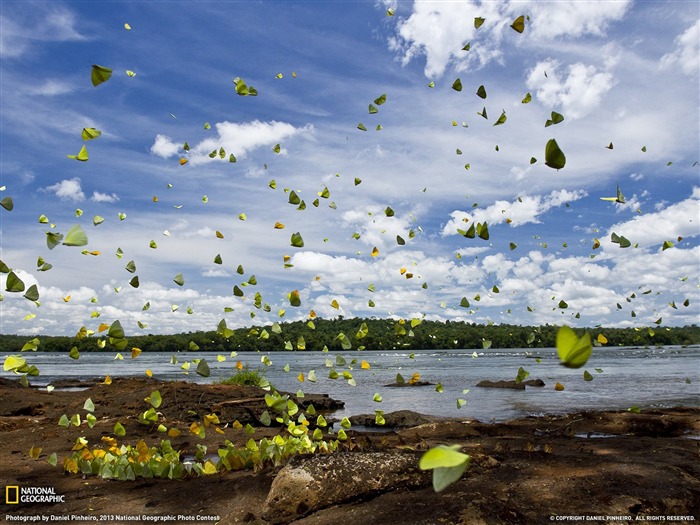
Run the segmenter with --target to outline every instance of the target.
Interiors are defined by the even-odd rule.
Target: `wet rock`
[[[544,381],[540,379],[533,379],[531,380],[527,380],[523,382],[528,386],[539,387],[544,387],[545,385]]]
[[[317,411],[328,411],[330,412],[344,408],[346,402],[332,398],[327,394],[316,394],[306,393],[302,399],[293,394],[291,396],[300,407],[304,409],[308,408],[309,405],[313,405]]]
[[[417,381],[412,383],[407,381],[403,383],[398,383],[396,382],[384,385],[384,387],[410,387],[431,386],[435,384],[427,381]]]
[[[505,388],[512,389],[525,390],[525,384],[522,382],[518,383],[514,380],[502,380],[496,381],[484,380],[479,382],[476,386],[478,387],[493,388]]]
[[[368,427],[387,428],[408,428],[444,420],[445,418],[427,415],[409,410],[400,410],[383,414],[385,421],[385,425],[376,425],[376,414],[364,414],[352,416],[349,419],[352,424]]]
[[[431,482],[431,475],[429,471],[422,471],[418,468],[419,452],[401,451],[387,451],[385,452],[346,452],[326,455],[298,456],[292,459],[277,475],[273,482],[262,510],[262,518],[274,524],[288,523],[322,509],[345,502],[363,499],[399,488],[428,486]]]
[[[400,439],[406,442],[419,442],[429,440],[433,442],[444,442],[452,440],[461,440],[479,437],[483,434],[479,429],[480,423],[468,420],[460,421],[452,419],[438,422],[428,423],[414,427],[401,429],[397,431]]]
[[[481,381],[476,385],[477,387],[498,388],[504,388],[524,390],[526,386],[542,387],[546,384],[540,379],[533,379],[531,380],[527,380],[519,383],[514,380],[503,380],[495,381],[485,380]]]

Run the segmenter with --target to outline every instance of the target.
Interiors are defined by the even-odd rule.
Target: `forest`
[[[228,329],[221,323],[216,331],[201,331],[167,335],[148,334],[128,337],[128,348],[138,348],[145,352],[207,351],[211,352],[252,351],[265,352],[286,351],[355,350],[402,349],[409,350],[432,349],[545,348],[554,347],[558,326],[549,324],[537,327],[503,324],[472,324],[464,322],[366,318],[316,319],[234,329]],[[681,327],[647,327],[611,328],[595,327],[575,330],[579,336],[587,331],[596,346],[659,346],[674,345],[683,346],[700,344],[700,327],[694,325]],[[75,347],[80,352],[115,351],[105,342],[108,337],[92,336],[79,332],[75,337],[0,335],[0,350],[9,353],[20,352],[29,341],[33,349],[50,352],[68,352]]]

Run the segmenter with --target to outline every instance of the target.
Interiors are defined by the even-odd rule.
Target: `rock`
[[[463,440],[482,436],[482,432],[478,429],[479,423],[469,420],[459,421],[453,419],[423,424],[415,427],[401,429],[397,431],[399,438],[405,442],[418,442],[430,440],[432,442],[446,442],[454,440]]]
[[[396,382],[384,385],[384,387],[412,387],[427,386],[431,386],[435,384],[427,381],[418,381],[411,383],[407,381],[403,383],[396,383]]]
[[[519,383],[514,380],[504,380],[496,381],[484,380],[480,382],[475,386],[479,387],[500,388],[508,388],[513,389],[524,390],[526,385],[529,386],[542,387],[546,384],[540,379],[533,379],[529,380],[523,381]]]
[[[524,382],[518,383],[514,380],[504,380],[496,381],[484,380],[479,382],[476,386],[478,387],[499,388],[505,388],[514,389],[525,390],[525,386]]]
[[[544,387],[545,385],[544,381],[540,379],[533,379],[531,380],[524,381],[524,382],[527,386],[540,387]]]
[[[303,398],[299,398],[294,394],[290,395],[299,406],[304,409],[308,408],[309,405],[313,405],[317,411],[327,411],[332,412],[344,408],[346,402],[332,398],[327,394],[318,394],[306,393]]]
[[[428,486],[431,482],[431,471],[422,471],[418,468],[419,452],[401,451],[387,451],[385,452],[345,452],[325,455],[299,456],[295,457],[279,472],[274,480],[262,509],[262,518],[274,524],[288,523],[322,509],[352,500],[358,500],[399,488]]]
[[[408,428],[444,420],[445,418],[427,415],[409,410],[401,410],[383,414],[385,421],[385,425],[376,425],[376,414],[364,414],[352,416],[349,419],[352,424],[368,427],[385,428],[389,429],[398,428]]]

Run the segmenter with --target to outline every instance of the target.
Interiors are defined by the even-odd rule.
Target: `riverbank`
[[[114,423],[121,422],[127,432],[119,443],[135,445],[140,439],[152,447],[165,436],[152,425],[139,424],[137,416],[150,406],[145,400],[157,389],[162,397],[160,421],[184,431],[171,439],[174,448],[194,456],[199,443],[214,451],[227,439],[241,447],[252,437],[242,429],[231,428],[234,421],[255,427],[254,440],[276,435],[281,429],[262,426],[257,419],[266,407],[264,392],[258,388],[135,379],[115,379],[111,384],[72,385],[73,389],[27,390],[12,381],[0,380],[0,484],[7,486],[51,488],[64,502],[3,505],[2,519],[8,522],[39,515],[76,521],[77,517],[104,516],[104,522],[140,522],[173,517],[172,523],[229,523],[317,525],[342,522],[370,524],[472,524],[541,523],[560,520],[567,516],[582,516],[581,521],[595,522],[590,516],[627,516],[630,523],[639,517],[693,516],[700,521],[700,410],[697,406],[637,412],[603,411],[520,419],[496,424],[450,419],[382,432],[347,431],[348,439],[334,455],[297,457],[288,467],[266,467],[258,471],[236,471],[182,480],[140,479],[123,482],[63,473],[61,465],[80,435],[92,445],[113,434]],[[433,491],[429,474],[414,468],[423,450],[438,444],[458,444],[473,460],[463,478],[438,494]],[[88,397],[94,405],[95,426],[58,426],[61,415],[85,414],[84,405]],[[203,440],[186,430],[212,412],[218,415],[223,435],[209,428]],[[341,405],[327,396],[307,396],[296,400],[302,409],[311,403],[331,420],[331,410]],[[57,468],[45,461],[53,451],[59,456]],[[285,479],[297,479],[295,491],[282,484]],[[30,448],[43,448],[37,459],[29,457]],[[324,489],[303,490],[316,485]]]

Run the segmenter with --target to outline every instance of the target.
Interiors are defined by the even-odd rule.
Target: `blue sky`
[[[535,325],[547,323],[580,326],[649,326],[659,319],[668,327],[696,323],[700,312],[700,178],[699,74],[700,10],[696,2],[395,2],[15,2],[1,1],[1,197],[12,196],[14,210],[0,210],[2,261],[29,286],[37,283],[41,306],[5,289],[6,274],[2,275],[2,333],[71,335],[119,319],[128,334],[213,330],[222,318],[233,327],[284,320],[306,319],[312,309],[319,317],[394,317]],[[47,248],[45,231],[65,232],[78,223],[88,235],[88,246]],[[558,171],[544,165],[545,144],[553,137],[567,156],[566,166]],[[476,222],[488,223],[490,239],[466,238],[456,232]],[[93,63],[114,69],[110,80],[94,88],[89,80]],[[258,97],[236,95],[233,80],[238,76],[257,89]],[[80,138],[83,127],[97,127],[103,135],[86,143]],[[508,27],[520,14],[530,16],[521,35]],[[87,163],[69,159],[84,143],[90,155]],[[610,241],[613,231],[634,245],[623,249]],[[562,123],[544,127],[553,110],[565,116]],[[288,202],[292,189],[306,204],[305,211]],[[367,106],[384,93],[387,100],[371,115]],[[626,203],[599,200],[615,195],[618,182]],[[287,295],[297,289],[302,306],[291,307]],[[304,248],[289,245],[295,231],[303,236]],[[38,257],[53,265],[49,271],[37,271]],[[257,292],[270,311],[254,305]],[[475,95],[480,84],[487,90],[486,100]],[[208,157],[224,147],[226,159]],[[172,281],[179,272],[185,277],[183,287]],[[232,295],[234,284],[243,290],[244,298]],[[130,260],[137,266],[133,275],[124,268]],[[253,274],[258,284],[241,287]],[[508,121],[493,126],[503,111]],[[451,89],[458,77],[463,91]],[[475,16],[486,20],[475,30]],[[128,283],[137,274],[138,289]]]

